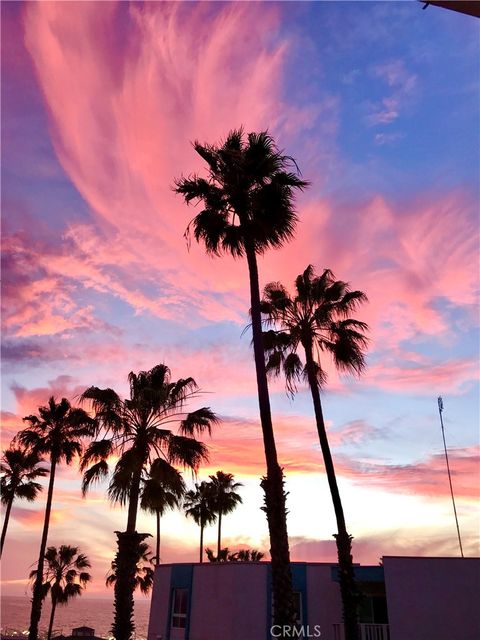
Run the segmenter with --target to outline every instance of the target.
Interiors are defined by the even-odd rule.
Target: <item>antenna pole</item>
[[[442,414],[443,410],[443,401],[441,397],[438,397],[438,406],[440,418],[443,441],[447,468],[450,488],[456,525],[459,545],[462,558],[464,558],[464,556],[457,514],[452,483],[448,456],[446,443],[444,429],[443,418]]]

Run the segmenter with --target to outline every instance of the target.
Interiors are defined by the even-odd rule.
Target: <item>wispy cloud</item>
[[[368,110],[369,112],[365,119],[368,126],[377,126],[383,124],[389,124],[395,121],[400,115],[403,109],[411,104],[417,91],[418,79],[416,74],[409,71],[406,66],[404,61],[399,59],[394,59],[381,64],[374,65],[369,69],[372,76],[384,82],[390,90],[390,94],[384,97],[378,102],[368,104]]]

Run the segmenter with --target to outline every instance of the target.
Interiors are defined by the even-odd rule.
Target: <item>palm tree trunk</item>
[[[283,473],[278,461],[272,423],[263,344],[258,269],[254,244],[246,237],[245,248],[249,271],[251,302],[251,317],[254,353],[260,414],[267,470],[267,475],[262,480],[261,485],[265,493],[265,509],[269,529],[272,576],[272,588],[274,601],[273,624],[283,627],[288,627],[295,624],[295,616],[286,515],[286,498],[283,485]]]
[[[47,640],[51,640],[51,635],[52,635],[55,613],[57,602],[56,598],[52,598],[52,607],[50,617],[47,639]]]
[[[221,528],[222,512],[223,511],[219,510],[218,517],[218,529],[217,550],[217,560],[220,560],[221,544]]]
[[[129,505],[128,512],[127,527],[126,532],[131,533],[135,532],[136,528],[136,522],[138,510],[138,505],[140,490],[141,473],[142,469],[140,468],[133,474],[132,481],[129,496]]]
[[[343,617],[345,628],[345,640],[359,640],[357,608],[359,594],[354,575],[353,562],[351,550],[352,537],[347,532],[343,509],[326,431],[315,365],[311,343],[303,342],[306,356],[307,375],[313,402],[318,433],[328,481],[335,513],[338,533],[334,536],[336,540],[340,579],[340,586],[343,609]]]
[[[200,526],[200,563],[203,563],[203,539],[204,527],[202,523]]]
[[[11,510],[14,498],[14,491],[12,486],[12,493],[11,497],[8,501],[5,514],[4,523],[2,530],[1,538],[0,551],[0,559],[3,552],[3,548],[7,530]]]
[[[55,457],[52,457],[45,513],[44,523],[37,568],[36,578],[34,583],[29,631],[29,640],[38,640],[38,628],[41,616],[42,606],[43,602],[42,595],[44,560],[47,542],[52,503],[55,474],[57,461]]]
[[[160,563],[160,512],[158,509],[156,512],[156,565],[158,566]]]
[[[114,590],[114,623],[112,629],[115,640],[130,640],[135,629],[133,620],[134,608],[134,597],[136,566],[140,558],[139,543],[149,534],[137,534],[136,529],[136,522],[140,489],[141,472],[143,468],[139,467],[133,474],[129,497],[128,519],[126,532],[116,532],[118,541],[118,549],[116,557],[117,573]]]

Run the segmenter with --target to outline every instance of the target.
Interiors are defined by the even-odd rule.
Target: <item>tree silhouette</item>
[[[39,466],[44,460],[36,453],[30,452],[11,443],[10,448],[4,452],[0,464],[0,472],[3,474],[0,480],[1,502],[6,506],[6,510],[4,520],[1,537],[0,552],[0,558],[2,554],[12,506],[15,499],[24,499],[31,502],[35,500],[43,487],[34,480],[48,474],[48,469],[44,467]]]
[[[294,393],[297,381],[303,378],[307,381],[311,391],[318,433],[337,523],[336,542],[337,546],[346,640],[355,640],[358,636],[357,613],[358,591],[355,583],[351,547],[352,537],[348,534],[324,420],[319,387],[326,382],[326,375],[321,363],[320,353],[329,354],[338,370],[360,374],[365,366],[364,353],[368,343],[365,333],[368,325],[350,317],[351,313],[367,299],[362,291],[352,291],[345,282],[335,280],[331,271],[325,269],[320,277],[315,275],[314,268],[310,265],[295,281],[295,296],[291,297],[281,283],[270,283],[265,288],[261,308],[267,324],[274,327],[263,334],[267,360],[267,371],[274,375],[284,372],[289,392]],[[305,354],[304,366],[297,352],[301,345]]]
[[[269,527],[272,567],[272,586],[275,602],[274,623],[281,626],[294,624],[295,617],[286,518],[285,494],[283,487],[283,474],[278,462],[272,422],[263,348],[257,256],[272,248],[280,247],[293,236],[297,219],[294,208],[294,193],[305,188],[308,184],[299,178],[297,166],[293,160],[279,151],[272,137],[266,132],[244,134],[242,128],[229,132],[225,141],[219,145],[194,143],[195,151],[208,163],[207,179],[196,175],[176,180],[176,192],[184,197],[186,202],[200,202],[204,208],[194,218],[187,229],[187,238],[191,227],[196,240],[204,242],[207,253],[214,255],[229,253],[237,258],[246,258],[249,272],[253,344],[260,414],[267,470],[262,486],[265,492],[265,509]]]
[[[217,557],[220,557],[220,553],[222,549],[221,544],[221,531],[222,515],[230,513],[242,502],[242,497],[235,491],[243,485],[238,482],[234,482],[234,476],[230,473],[225,473],[221,471],[217,471],[215,475],[210,475],[210,480],[212,505],[218,517],[218,529],[217,552]]]
[[[210,563],[223,562],[259,562],[264,557],[264,553],[254,549],[242,549],[236,552],[232,552],[227,548],[221,549],[216,556],[212,550],[206,547],[205,552]]]
[[[55,478],[57,466],[63,462],[68,465],[82,452],[82,438],[93,435],[95,423],[83,409],[72,407],[69,401],[63,397],[58,404],[52,395],[47,406],[39,407],[38,414],[25,417],[24,421],[30,424],[29,428],[24,429],[17,434],[16,439],[33,454],[47,456],[50,461],[50,473],[44,521],[36,577],[34,582],[29,633],[29,640],[38,640],[38,625],[40,620],[43,600],[42,593],[42,578],[49,526]]]
[[[130,398],[122,399],[113,389],[88,388],[81,396],[82,402],[90,401],[99,425],[97,439],[89,445],[82,459],[81,467],[84,472],[82,489],[85,494],[91,484],[109,475],[108,458],[114,454],[119,457],[108,486],[108,494],[111,500],[129,506],[126,532],[117,532],[118,548],[116,559],[115,604],[115,616],[112,630],[116,640],[130,640],[134,630],[133,615],[134,605],[133,594],[136,565],[139,560],[140,543],[150,534],[137,533],[136,526],[142,479],[155,459],[165,459],[170,465],[180,464],[196,471],[201,462],[208,459],[206,445],[194,439],[197,434],[209,433],[218,420],[209,407],[203,407],[187,414],[184,409],[187,402],[198,396],[198,386],[192,377],[172,382],[169,368],[164,364],[159,364],[150,370],[129,374]],[[179,424],[179,434],[174,434],[169,427],[173,423]]]
[[[136,564],[134,581],[135,583],[134,590],[140,589],[140,590],[144,595],[148,595],[153,585],[154,575],[154,569],[150,566],[152,563],[152,555],[148,545],[146,542],[141,542],[137,551],[138,559]],[[117,564],[114,559],[111,563],[111,568],[106,580],[106,585],[111,586],[115,585],[117,578]]]
[[[43,577],[42,592],[44,600],[50,591],[51,599],[51,610],[47,640],[51,639],[56,609],[57,605],[66,606],[71,599],[82,594],[83,590],[91,579],[91,575],[83,570],[92,567],[85,554],[78,554],[79,548],[66,545],[61,545],[58,550],[53,546],[49,546],[45,554],[46,570]],[[33,570],[30,574],[31,579],[37,579],[37,570]]]
[[[200,551],[199,562],[203,563],[203,540],[204,528],[209,524],[213,524],[216,520],[216,514],[212,498],[210,483],[204,481],[199,484],[195,483],[195,490],[187,491],[184,498],[184,504],[185,514],[193,519],[196,524],[200,526]]]
[[[140,505],[142,509],[148,511],[156,516],[156,548],[155,565],[160,564],[160,518],[167,510],[178,508],[181,504],[184,495],[186,491],[185,483],[180,472],[173,467],[166,460],[158,459],[152,463],[147,476],[143,481]]]

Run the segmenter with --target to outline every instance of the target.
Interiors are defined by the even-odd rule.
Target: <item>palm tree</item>
[[[212,426],[219,421],[209,407],[203,407],[187,414],[184,410],[185,404],[200,393],[193,377],[172,382],[169,368],[164,364],[159,364],[150,370],[129,374],[130,398],[123,399],[112,389],[102,389],[92,386],[81,395],[81,401],[90,401],[98,423],[97,439],[90,444],[82,459],[81,467],[84,473],[82,488],[84,495],[91,484],[109,475],[108,458],[115,454],[118,458],[108,489],[108,495],[112,501],[129,506],[126,532],[117,532],[118,548],[116,559],[117,577],[115,584],[115,617],[112,631],[117,640],[130,640],[134,630],[133,617],[134,602],[133,597],[135,568],[140,556],[140,543],[150,534],[141,534],[136,532],[136,521],[141,492],[142,478],[156,459],[164,459],[170,464],[181,464],[196,471],[201,462],[208,459],[206,445],[196,440],[194,436],[206,432],[210,433]],[[173,423],[179,423],[179,434],[174,434],[168,427]]]
[[[235,491],[242,486],[242,483],[234,482],[234,476],[230,473],[225,473],[221,471],[217,471],[216,475],[210,475],[210,482],[212,497],[212,502],[214,509],[218,516],[218,528],[217,551],[217,557],[220,557],[220,553],[222,549],[221,544],[221,531],[222,515],[230,513],[242,502],[242,497]]]
[[[352,538],[347,531],[343,509],[338,488],[324,420],[319,388],[327,379],[320,360],[320,353],[327,353],[339,370],[360,375],[365,366],[365,351],[368,341],[365,335],[368,325],[350,317],[351,313],[367,299],[362,291],[351,291],[347,283],[335,280],[331,271],[327,269],[319,276],[315,275],[314,268],[310,265],[295,281],[296,294],[292,298],[280,283],[270,283],[265,288],[261,307],[267,324],[274,328],[264,334],[267,363],[267,371],[277,376],[283,368],[289,392],[294,393],[296,381],[303,377],[308,383],[312,396],[318,433],[337,523],[336,540],[340,574],[340,584],[343,606],[346,640],[352,640],[358,637],[356,608],[358,592],[355,584],[351,548]],[[305,354],[305,367],[297,353],[301,345]]]
[[[211,563],[224,562],[228,562],[230,557],[230,552],[229,548],[225,548],[220,550],[220,551],[216,556],[211,548],[205,548],[205,552],[208,560]]]
[[[205,550],[208,559],[210,563],[223,562],[259,562],[264,557],[264,553],[254,549],[242,549],[236,552],[230,552],[229,548],[223,548],[216,556],[211,549],[207,548]]]
[[[152,513],[156,516],[156,548],[155,565],[160,564],[160,518],[169,509],[174,509],[179,507],[186,490],[185,483],[180,472],[173,467],[166,460],[158,459],[151,464],[147,478],[143,480],[143,485],[140,503],[141,508]]]
[[[195,523],[200,526],[200,551],[199,562],[203,563],[203,535],[205,526],[212,524],[216,521],[216,514],[212,502],[211,488],[210,483],[203,481],[199,484],[195,483],[195,490],[187,491],[184,498],[184,507],[186,515],[192,517]]]
[[[272,423],[263,347],[257,255],[262,254],[268,249],[280,247],[293,236],[297,218],[294,208],[294,196],[296,191],[305,189],[307,183],[299,178],[297,165],[291,158],[282,154],[268,132],[250,133],[245,136],[242,128],[229,132],[225,141],[219,145],[194,143],[195,150],[208,164],[208,175],[206,179],[196,175],[176,180],[176,192],[182,195],[187,203],[194,201],[201,202],[204,208],[192,221],[186,231],[187,238],[192,224],[195,240],[204,242],[208,254],[215,255],[229,253],[235,257],[246,258],[249,272],[253,344],[260,414],[267,470],[267,475],[261,480],[265,493],[265,508],[270,534],[272,569],[272,585],[275,602],[274,623],[282,626],[294,624],[295,618],[286,517],[285,495],[283,485],[283,474],[278,461]]]
[[[154,571],[151,566],[147,566],[152,563],[151,553],[147,543],[141,542],[139,546],[139,558],[137,562],[134,580],[135,585],[134,590],[139,589],[144,595],[148,595],[153,585],[154,575]],[[110,586],[115,585],[117,578],[117,565],[115,560],[111,562],[111,569],[106,579],[106,586]]]
[[[2,554],[11,510],[15,498],[24,499],[31,502],[35,500],[42,488],[35,480],[48,474],[48,469],[38,465],[43,462],[37,453],[29,452],[22,448],[16,446],[12,443],[9,449],[4,452],[0,464],[0,472],[3,474],[0,480],[1,501],[6,507],[6,509],[1,537],[0,550],[0,558]]]
[[[49,546],[45,554],[46,571],[43,577],[42,592],[44,599],[50,591],[51,599],[51,611],[47,639],[51,639],[56,609],[57,605],[67,605],[72,598],[82,595],[83,590],[91,579],[91,575],[83,570],[92,567],[85,554],[79,554],[79,548],[66,545],[61,545],[58,550],[53,546]],[[38,577],[37,570],[33,570],[30,575],[30,579]]]
[[[261,561],[265,554],[255,549],[241,549],[229,558],[230,561],[249,562],[257,562]]]
[[[58,404],[52,395],[47,406],[39,407],[37,415],[31,415],[23,418],[30,426],[17,434],[16,439],[31,452],[35,454],[48,456],[50,463],[50,473],[44,521],[36,577],[34,582],[29,633],[29,640],[38,640],[38,625],[40,620],[43,600],[42,595],[42,578],[52,503],[54,485],[57,466],[63,462],[68,465],[72,462],[76,455],[80,455],[82,451],[82,438],[93,434],[95,423],[83,409],[72,407],[68,399],[62,398]]]

